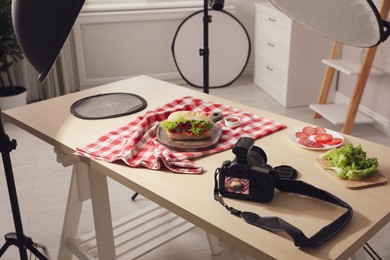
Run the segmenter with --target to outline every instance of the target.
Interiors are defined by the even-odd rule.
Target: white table
[[[107,187],[107,178],[111,178],[132,190],[137,192],[164,208],[222,240],[237,249],[257,259],[273,258],[280,259],[344,259],[352,255],[368,240],[390,221],[390,184],[359,190],[346,189],[325,173],[314,161],[320,152],[299,148],[287,140],[287,133],[297,127],[304,127],[306,123],[257,109],[192,90],[146,77],[141,76],[5,111],[4,118],[54,146],[62,163],[66,165],[74,165],[74,172],[67,207],[59,255],[59,259],[68,259],[70,255],[69,247],[75,252],[79,250],[76,242],[76,233],[83,200],[91,198],[93,209],[99,259],[115,259],[115,247],[109,207],[109,191]],[[335,237],[320,247],[299,249],[293,245],[291,239],[246,224],[243,220],[231,215],[212,198],[214,171],[223,161],[234,157],[231,150],[197,159],[197,163],[203,165],[206,171],[201,175],[183,175],[162,171],[152,171],[142,168],[135,168],[74,156],[75,147],[83,147],[109,131],[116,129],[128,123],[137,116],[143,114],[147,110],[128,116],[103,120],[82,120],[71,115],[69,108],[73,102],[83,97],[107,92],[130,92],[144,97],[148,103],[148,109],[153,109],[170,102],[174,99],[189,95],[233,106],[265,117],[286,124],[287,128],[258,140],[256,144],[266,151],[270,165],[288,164],[296,168],[302,180],[328,191],[350,204],[354,211],[354,216],[345,228]],[[273,201],[267,204],[252,203],[227,199],[227,203],[238,209],[256,212],[263,216],[278,216],[300,228],[309,236],[313,234],[340,215],[343,209],[314,200],[277,192]],[[346,143],[361,144],[370,156],[376,156],[380,161],[379,171],[389,178],[390,172],[389,147],[384,146],[344,134]]]

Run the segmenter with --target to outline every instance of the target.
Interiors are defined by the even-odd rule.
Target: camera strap
[[[283,192],[289,192],[311,197],[339,206],[347,209],[347,211],[331,223],[324,227],[310,238],[309,238],[299,229],[280,218],[275,216],[269,217],[262,217],[255,213],[242,211],[236,209],[228,206],[224,201],[222,196],[220,196],[218,186],[218,181],[217,177],[220,171],[219,167],[215,173],[215,177],[214,198],[232,214],[243,219],[248,223],[272,232],[285,232],[294,240],[294,245],[299,247],[310,246],[317,246],[322,244],[338,233],[352,217],[353,213],[351,206],[345,202],[328,192],[302,181],[285,179],[281,178],[276,181],[275,188]]]

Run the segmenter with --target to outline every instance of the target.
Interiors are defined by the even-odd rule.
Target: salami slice
[[[300,139],[305,139],[309,138],[310,135],[306,133],[302,132],[296,132],[295,136]]]
[[[301,139],[297,141],[299,142],[298,143],[304,146],[312,148],[323,148],[324,146],[324,145],[308,139]]]

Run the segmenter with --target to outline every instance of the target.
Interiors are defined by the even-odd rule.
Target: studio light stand
[[[10,245],[15,245],[19,250],[20,260],[27,260],[28,258],[27,249],[40,260],[48,260],[42,253],[38,251],[37,247],[39,247],[46,251],[46,247],[39,244],[33,242],[32,239],[24,234],[22,224],[15,183],[14,178],[10,156],[10,152],[16,148],[16,140],[11,140],[5,132],[2,120],[1,111],[0,109],[0,153],[1,151],[8,189],[10,202],[12,210],[13,217],[15,229],[16,232],[13,232],[5,234],[5,244],[1,247],[0,252],[0,259]]]
[[[203,23],[203,49],[200,49],[200,53],[199,51],[200,56],[203,56],[203,92],[207,94],[209,94],[209,25],[212,21],[211,17],[208,13],[209,4],[209,0],[204,0]]]
[[[199,52],[200,55],[203,56],[203,92],[207,94],[209,94],[209,43],[209,25],[212,21],[212,17],[209,15],[208,10],[210,6],[213,10],[217,10],[219,11],[223,9],[224,4],[224,0],[204,0],[203,21],[203,49],[200,49]]]

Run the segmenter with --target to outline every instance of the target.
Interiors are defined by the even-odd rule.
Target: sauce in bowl
[[[233,116],[226,116],[225,119],[225,124],[227,127],[234,128],[239,126],[240,124],[240,120],[241,122],[240,118]]]

